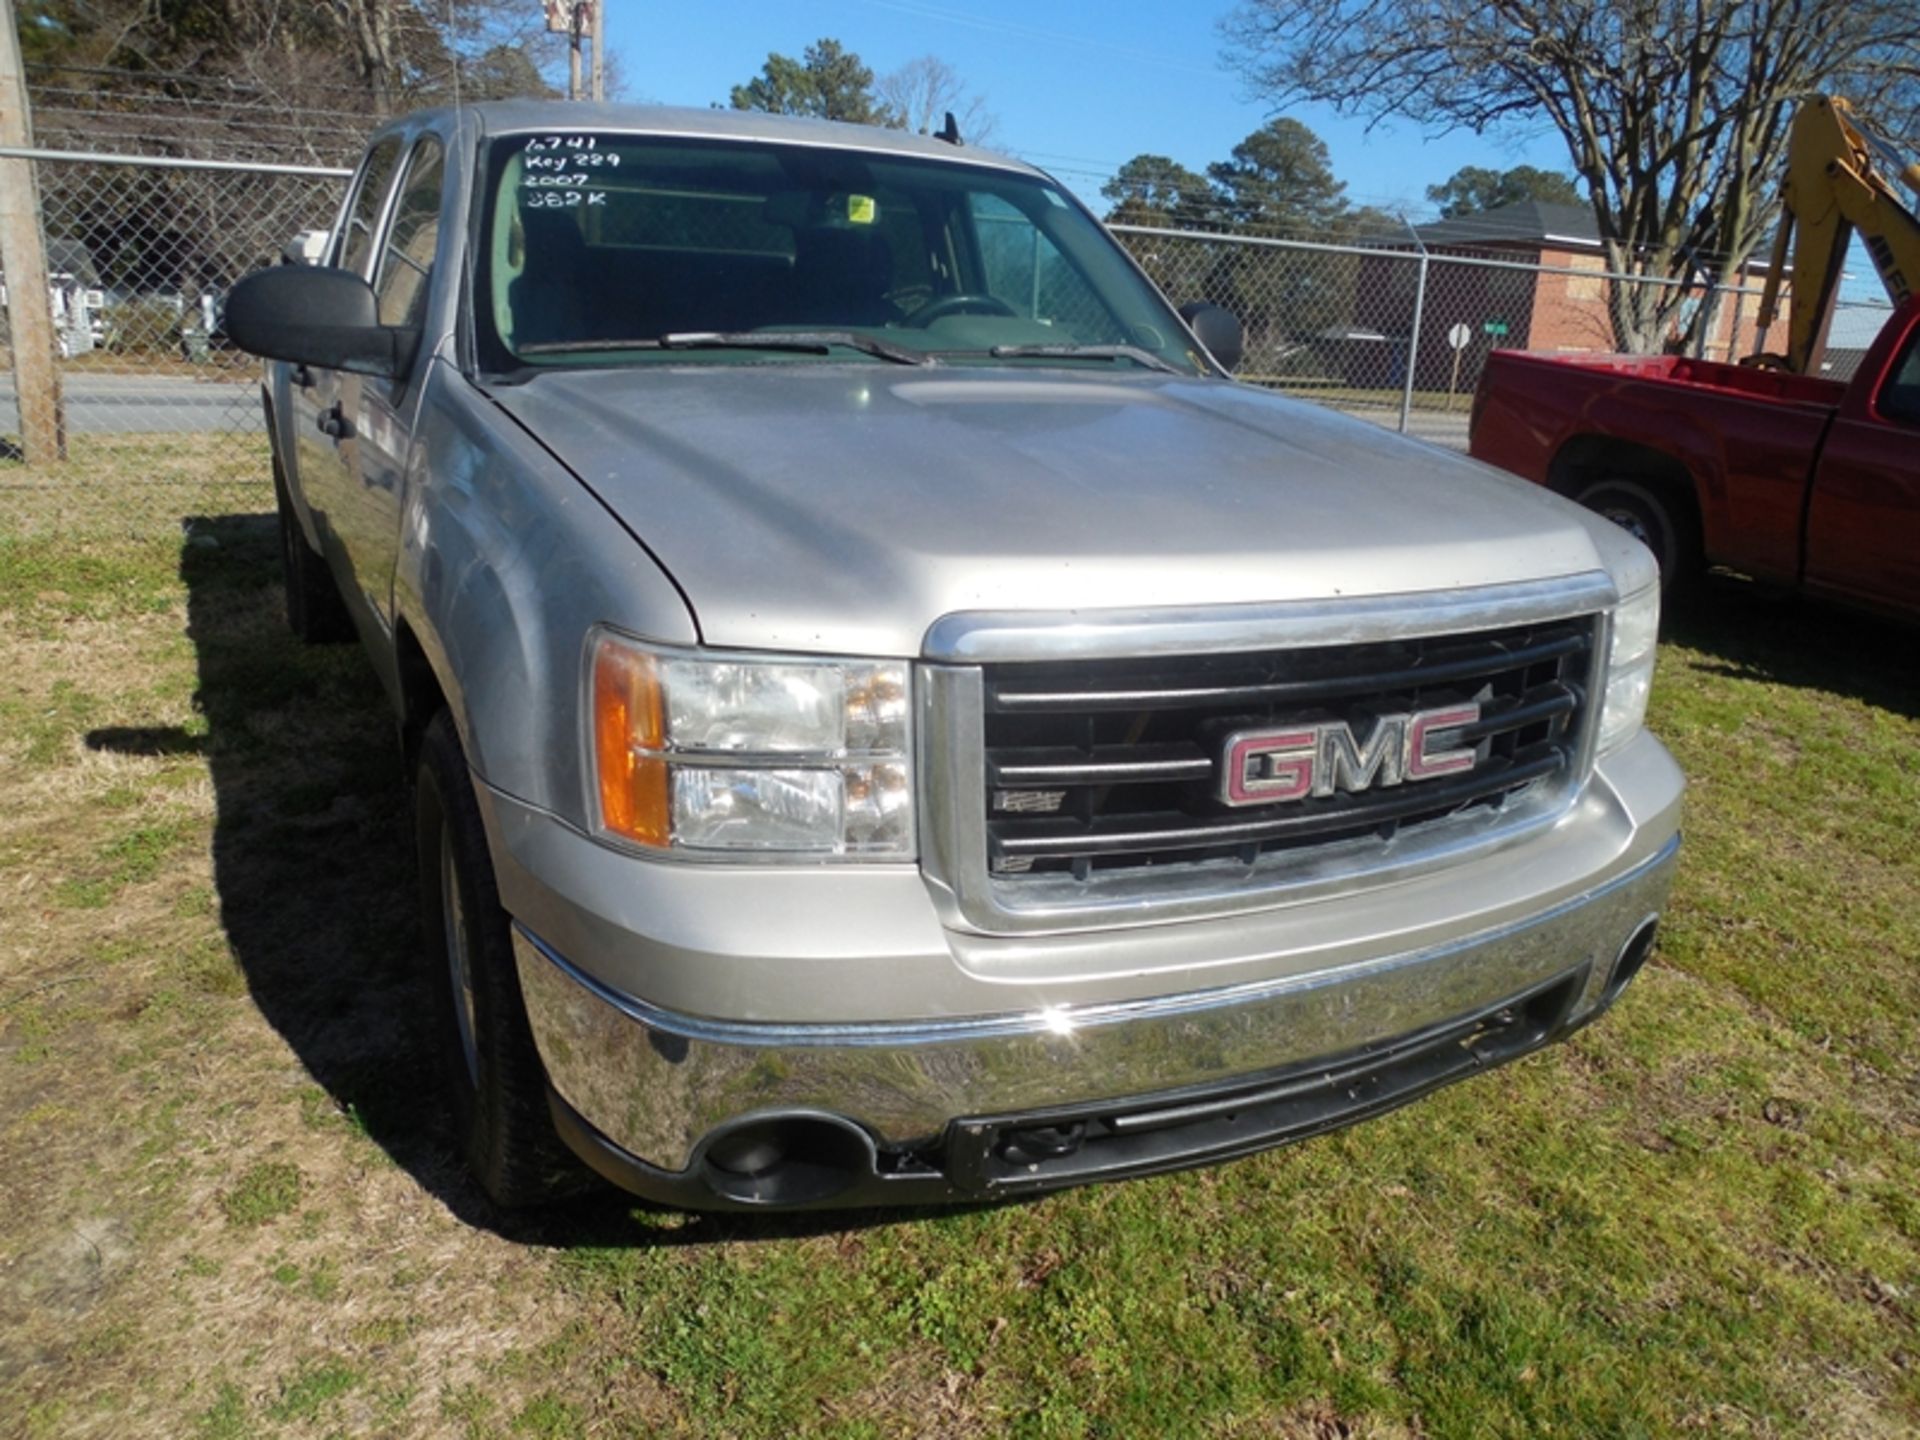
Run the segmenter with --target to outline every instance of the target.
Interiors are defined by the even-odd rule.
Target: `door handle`
[[[352,438],[354,431],[351,423],[346,417],[340,404],[337,400],[333,405],[319,413],[316,418],[316,427],[324,434],[336,439]]]

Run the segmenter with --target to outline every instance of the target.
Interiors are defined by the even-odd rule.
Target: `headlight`
[[[1632,737],[1644,724],[1653,674],[1660,614],[1660,595],[1657,583],[1621,601],[1614,612],[1606,686],[1597,746],[1603,754]]]
[[[899,860],[913,858],[915,848],[908,665],[897,661],[768,660],[739,655],[654,650],[607,632],[596,632],[590,646],[590,719],[597,821],[603,833],[652,849]]]

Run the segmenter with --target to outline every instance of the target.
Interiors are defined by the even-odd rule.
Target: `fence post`
[[[65,459],[65,431],[38,192],[33,161],[19,158],[0,159],[0,270],[7,288],[7,316],[23,457],[30,464],[53,463]],[[31,126],[12,0],[0,0],[0,145],[22,147],[32,145]]]
[[[1716,322],[1719,291],[1714,274],[1708,270],[1704,297],[1694,347],[1694,355],[1696,359],[1704,360],[1709,358],[1709,348],[1711,333]]]
[[[1419,250],[1418,273],[1411,332],[1409,336],[1403,390],[1398,428],[1403,435],[1408,431],[1419,355],[1420,337],[1429,267],[1429,254],[1416,228],[1402,215],[1402,220]]]

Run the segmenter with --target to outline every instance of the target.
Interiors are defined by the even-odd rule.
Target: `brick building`
[[[1419,226],[1416,233],[1432,258],[1419,337],[1416,389],[1446,390],[1454,361],[1448,333],[1464,324],[1470,336],[1461,356],[1459,387],[1472,390],[1487,352],[1495,347],[1553,353],[1611,352],[1616,349],[1609,317],[1607,266],[1593,215],[1585,206],[1528,201]],[[1404,256],[1412,241],[1384,242],[1402,253],[1365,257],[1356,294],[1354,335],[1370,333],[1403,349],[1418,271]],[[1720,302],[1706,352],[1709,359],[1735,359],[1752,345],[1755,300],[1737,297]],[[1507,262],[1527,269],[1448,263],[1448,257]],[[1748,266],[1756,286],[1764,259]]]

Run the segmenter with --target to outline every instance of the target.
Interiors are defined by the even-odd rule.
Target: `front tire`
[[[435,994],[435,1030],[456,1145],[472,1175],[495,1203],[508,1209],[546,1201],[585,1187],[591,1176],[558,1138],[548,1110],[546,1080],[527,1018],[512,952],[508,917],[501,905],[472,780],[450,713],[442,709],[428,725],[420,743],[416,783],[416,830],[425,957]]]
[[[1675,594],[1700,571],[1704,562],[1698,524],[1692,510],[1666,486],[1648,484],[1640,480],[1617,477],[1596,481],[1573,493],[1573,500],[1618,525],[1646,544],[1658,563],[1663,594]]]

